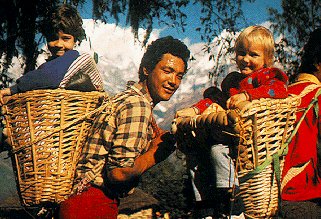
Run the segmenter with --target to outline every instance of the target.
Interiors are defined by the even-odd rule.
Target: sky
[[[83,41],[77,49],[82,52],[86,52],[91,54],[98,53],[99,59],[98,66],[103,76],[105,91],[112,93],[116,93],[122,90],[128,80],[138,81],[137,74],[141,58],[145,50],[139,42],[135,41],[130,27],[121,25],[117,26],[113,22],[105,24],[99,21],[95,22],[91,18],[92,7],[87,2],[86,6],[78,9],[84,21],[84,27],[86,31],[87,40]],[[221,79],[229,72],[237,70],[232,57],[224,56],[222,60],[218,63],[209,60],[209,54],[204,53],[204,43],[201,42],[198,33],[194,30],[198,25],[198,19],[194,19],[199,13],[200,8],[192,4],[187,7],[188,20],[186,30],[184,33],[178,29],[171,27],[162,26],[154,29],[150,36],[149,43],[154,40],[162,36],[171,35],[183,41],[190,48],[192,56],[197,59],[189,63],[189,71],[184,78],[179,90],[176,92],[171,101],[162,103],[158,105],[160,119],[163,115],[161,114],[166,111],[169,107],[175,110],[180,106],[172,107],[177,103],[181,103],[183,99],[187,99],[192,96],[200,96],[204,89],[212,85],[216,80],[219,85]],[[244,2],[243,9],[246,17],[249,25],[257,24],[266,25],[267,17],[267,7],[281,8],[279,0],[269,1],[257,0],[253,3]],[[220,78],[209,78],[209,72],[218,65],[225,66],[225,71]],[[10,70],[16,75],[10,75],[13,79],[17,79],[22,73],[21,65],[21,61],[15,59],[15,63]],[[38,57],[38,66],[45,61],[45,56]],[[144,31],[140,30],[140,39],[143,39]],[[227,35],[223,31],[220,36]]]
[[[184,33],[180,28],[173,27],[169,27],[164,25],[160,25],[156,22],[154,23],[155,29],[160,29],[160,37],[171,35],[177,38],[182,39],[188,39],[192,43],[197,43],[202,41],[198,32],[194,30],[201,25],[198,17],[201,12],[201,7],[197,4],[192,4],[193,1],[190,1],[185,11],[188,16],[186,21],[187,25]],[[251,3],[247,1],[243,1],[243,5],[242,8],[246,19],[249,22],[245,24],[240,28],[244,28],[246,26],[263,23],[267,21],[268,17],[267,8],[271,7],[281,11],[281,0],[268,0],[270,1],[262,0],[256,0]],[[85,19],[92,18],[92,6],[91,1],[87,1],[84,6],[85,7],[78,8],[82,17]],[[120,16],[120,25],[125,27],[125,16]],[[110,22],[113,23],[112,18]]]

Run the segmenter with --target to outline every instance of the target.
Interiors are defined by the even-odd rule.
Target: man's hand
[[[242,93],[234,95],[227,100],[227,108],[232,109],[236,108],[239,103],[245,101],[249,100],[250,99],[247,93],[243,92],[245,93]]]
[[[161,131],[160,135],[154,139],[153,139],[149,148],[145,153],[137,157],[134,163],[134,166],[130,167],[115,168],[108,172],[107,176],[110,183],[119,184],[125,183],[132,182],[136,181],[141,175],[156,164],[166,159],[169,155],[173,153],[175,149],[175,141],[173,135],[168,132],[169,131],[164,131],[160,129]]]
[[[175,151],[176,148],[175,143],[176,145],[176,141],[174,137],[171,133],[167,131],[163,131],[161,134],[152,141],[149,150],[153,150],[154,151],[154,155],[155,163],[158,163],[164,160]]]

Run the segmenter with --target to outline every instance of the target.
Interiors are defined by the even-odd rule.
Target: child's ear
[[[144,66],[143,71],[144,75],[147,76],[149,75],[149,72],[148,71]]]

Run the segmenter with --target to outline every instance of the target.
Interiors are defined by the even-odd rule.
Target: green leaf
[[[98,55],[95,51],[94,54],[94,59],[97,65],[98,61],[98,58],[99,60]]]

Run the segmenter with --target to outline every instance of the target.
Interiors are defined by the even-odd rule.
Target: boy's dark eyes
[[[70,37],[62,37],[63,40],[70,40],[72,38]]]

